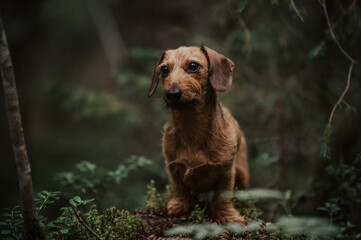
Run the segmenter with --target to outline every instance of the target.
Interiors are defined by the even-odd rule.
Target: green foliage
[[[20,206],[16,206],[12,209],[7,208],[3,210],[7,211],[1,215],[2,219],[0,222],[0,226],[5,230],[2,230],[0,235],[7,239],[21,239],[21,235],[24,228],[24,224],[21,210]],[[54,225],[57,222],[52,221],[40,214],[41,211],[48,206],[52,205],[54,202],[60,198],[60,192],[56,191],[57,192],[50,192],[44,190],[36,194],[35,201],[35,209],[39,219],[41,227],[47,232],[52,233]]]
[[[205,221],[205,210],[200,208],[201,207],[197,204],[195,204],[192,211],[191,212],[189,218],[191,220],[195,223],[197,224],[202,223],[206,222]]]
[[[4,209],[5,213],[1,214],[1,219],[0,223],[1,229],[2,229],[0,233],[1,233],[2,239],[20,239],[23,227],[23,219],[21,214],[21,210],[20,206],[15,206],[14,208],[10,209],[8,208]]]
[[[144,226],[140,218],[131,214],[125,210],[120,210],[112,207],[99,214],[94,204],[87,212],[79,213],[84,222],[99,236],[104,239],[137,239],[137,235],[144,233]],[[60,239],[96,239],[77,219],[73,209],[64,207],[62,215],[57,220],[63,223],[60,225],[65,233],[61,234]],[[84,205],[86,204],[83,200]]]
[[[166,204],[159,193],[155,186],[155,181],[153,180],[151,180],[149,185],[147,185],[148,190],[146,196],[145,201],[145,205],[147,209],[157,213],[163,212],[165,210]]]
[[[324,205],[324,207],[318,207],[317,210],[323,211],[328,213],[330,220],[331,225],[333,223],[333,219],[336,213],[337,214],[341,209],[337,204],[326,202]]]
[[[47,206],[53,204],[57,199],[58,201],[60,197],[59,197],[61,193],[59,191],[53,192],[49,192],[44,190],[36,194],[35,200],[36,210],[38,214],[39,214],[42,209]]]
[[[325,169],[325,171],[330,179],[333,181],[332,192],[333,193],[323,206],[316,208],[320,211],[326,213],[329,218],[330,223],[340,225],[340,231],[336,237],[339,239],[352,239],[357,235],[357,231],[354,227],[352,216],[355,214],[360,214],[359,207],[361,203],[361,185],[360,181],[361,169],[361,156],[359,153],[351,164],[333,162],[329,162]]]
[[[64,108],[68,110],[73,112],[73,116],[75,120],[80,120],[92,118],[96,118],[100,119],[112,116],[121,112],[128,108],[127,104],[118,100],[114,94],[103,91],[97,91],[89,89],[83,88],[78,88],[72,90],[68,99],[64,104]]]
[[[125,210],[120,210],[113,207],[107,209],[100,214],[93,204],[88,211],[84,210],[87,205],[95,200],[93,199],[82,200],[78,195],[69,200],[70,207],[65,207],[61,208],[62,214],[56,219],[51,221],[39,214],[39,220],[47,235],[47,239],[53,240],[58,239],[96,239],[84,226],[77,218],[75,212],[76,210],[84,222],[97,234],[104,239],[137,239],[137,236],[145,232],[144,226],[140,218],[131,214]],[[19,205],[11,209],[6,209],[6,213],[2,214],[2,220],[0,224],[3,230],[1,232],[1,239],[20,239],[24,225]],[[44,208],[53,204],[59,198],[60,192],[54,192],[42,191],[37,194],[36,209],[38,214]]]
[[[254,200],[245,200],[241,201],[236,198],[233,199],[233,204],[238,211],[239,211],[241,215],[243,215],[247,216],[247,221],[249,221],[260,220],[260,216],[262,216],[263,212],[261,209],[256,207],[255,202]]]
[[[128,176],[129,172],[136,170],[150,164],[151,162],[150,160],[142,156],[138,157],[133,155],[125,160],[126,165],[121,164],[114,170],[108,170],[106,171],[93,163],[87,161],[83,161],[75,165],[74,171],[66,172],[62,172],[57,174],[55,178],[59,183],[69,191],[69,187],[75,193],[79,193],[85,194],[90,196],[103,195],[113,187],[117,184],[120,184],[122,180]]]

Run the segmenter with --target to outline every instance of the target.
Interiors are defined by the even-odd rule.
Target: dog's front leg
[[[181,170],[176,168],[171,168],[173,169],[168,169],[169,173],[170,182],[173,193],[173,195],[170,201],[168,202],[167,207],[168,214],[175,215],[177,215],[181,213],[186,213],[189,209],[192,203],[192,199],[190,190],[185,186],[180,175],[178,170]]]
[[[235,208],[232,203],[232,194],[234,186],[235,180],[235,169],[232,170],[220,175],[218,184],[211,202],[211,209],[213,214],[216,218],[219,223],[224,224],[228,222],[232,222],[237,223],[243,225],[245,224],[246,220],[245,216],[242,216]]]

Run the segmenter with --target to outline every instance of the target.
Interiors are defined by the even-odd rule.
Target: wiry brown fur
[[[153,80],[149,95],[153,95],[159,77],[161,67],[166,65],[170,70],[169,76],[161,77],[163,83],[164,101],[172,108],[172,118],[164,127],[164,132],[162,141],[163,151],[166,158],[166,164],[171,186],[174,193],[173,198],[168,202],[167,209],[169,214],[177,214],[188,211],[192,203],[191,192],[198,192],[214,191],[211,207],[212,214],[220,223],[233,222],[244,224],[245,220],[232,205],[230,197],[221,197],[221,192],[232,191],[235,185],[242,190],[248,186],[249,179],[248,166],[246,154],[246,142],[237,122],[227,109],[223,107],[217,99],[215,88],[219,91],[224,91],[228,89],[232,80],[233,62],[227,58],[206,47],[181,47],[174,50],[168,50],[162,56],[153,74]],[[164,94],[169,88],[181,88],[182,96],[178,103],[170,102]],[[187,67],[193,61],[200,65],[199,71],[195,73],[187,73]]]

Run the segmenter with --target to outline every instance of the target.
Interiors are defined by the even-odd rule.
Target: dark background
[[[325,161],[320,155],[322,136],[332,108],[345,88],[350,61],[340,52],[330,34],[323,10],[317,1],[294,1],[304,22],[297,14],[290,1],[214,1],[198,0],[149,1],[131,0],[84,1],[58,0],[15,1],[1,0],[0,9],[7,36],[16,76],[25,135],[32,170],[35,192],[45,189],[51,191],[60,189],[59,182],[53,179],[57,172],[68,171],[78,162],[86,160],[107,169],[113,169],[131,155],[145,156],[153,161],[152,165],[131,175],[105,197],[103,207],[116,206],[129,209],[142,208],[147,184],[154,178],[161,190],[168,183],[160,147],[162,126],[170,116],[170,112],[164,107],[159,90],[151,99],[147,98],[153,68],[163,50],[184,45],[207,45],[232,59],[236,65],[233,84],[229,92],[218,95],[223,104],[228,107],[239,122],[246,135],[251,173],[251,188],[270,188],[290,192],[292,212],[301,215],[320,215],[316,208],[339,193],[337,187],[346,181],[344,175],[333,175],[324,169],[331,165],[336,169],[341,169],[343,164],[350,165],[361,151],[361,119],[360,115],[361,97],[360,64],[355,65],[352,75],[350,89],[334,114],[330,159]],[[353,58],[360,61],[361,23],[360,5],[358,1],[333,1],[327,1],[327,7],[338,41]],[[19,198],[16,171],[11,148],[3,94],[0,90],[0,187],[1,191],[0,208],[19,205]],[[360,218],[355,211],[350,219]],[[361,188],[355,187],[357,197]]]

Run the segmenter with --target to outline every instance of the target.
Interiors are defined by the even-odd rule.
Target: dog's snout
[[[173,88],[166,91],[166,96],[169,101],[174,102],[172,101],[177,101],[181,98],[182,92],[180,89],[176,88]]]

